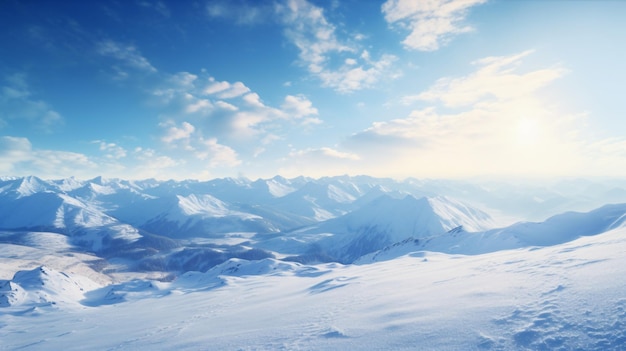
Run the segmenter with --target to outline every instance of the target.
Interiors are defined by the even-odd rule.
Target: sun
[[[537,145],[539,143],[541,132],[541,126],[539,122],[535,119],[529,118],[520,118],[517,122],[515,129],[516,141],[518,145],[528,147]]]

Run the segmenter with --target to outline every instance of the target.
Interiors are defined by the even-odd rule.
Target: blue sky
[[[99,175],[124,178],[201,179],[230,176],[262,177],[307,175],[315,177],[345,174],[364,174],[397,178],[538,177],[626,176],[626,119],[623,115],[623,83],[626,79],[626,21],[626,1],[547,1],[461,0],[315,1],[297,0],[253,1],[28,1],[6,0],[0,3],[0,174],[90,178]]]

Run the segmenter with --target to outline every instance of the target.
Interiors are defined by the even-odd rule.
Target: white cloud
[[[194,88],[194,83],[198,78],[198,76],[187,72],[179,72],[169,77],[169,82],[173,84],[178,89],[190,90]]]
[[[157,70],[139,51],[139,50],[132,45],[126,45],[110,40],[106,40],[98,43],[97,48],[97,52],[101,55],[114,58],[129,66],[139,70],[150,72],[157,72]]]
[[[222,101],[218,101],[214,104],[218,107],[223,110],[233,111],[237,111],[238,109],[239,108],[229,103]]]
[[[392,55],[383,55],[379,61],[369,61],[367,65],[362,65],[354,67],[356,61],[347,63],[335,71],[329,70],[320,72],[319,76],[323,82],[324,86],[335,88],[338,92],[347,93],[372,87],[384,76],[393,78],[397,73],[391,73],[389,69],[392,67],[392,63],[397,59]],[[369,54],[364,56],[369,58]]]
[[[521,60],[527,53],[508,57],[488,58],[476,62],[480,67],[475,72],[464,77],[440,79],[433,88],[415,96],[428,101],[441,101],[444,106],[456,107],[454,112],[442,113],[435,106],[415,110],[407,117],[373,123],[370,127],[352,136],[344,146],[357,151],[364,158],[360,169],[365,173],[390,176],[464,177],[478,175],[525,176],[563,176],[571,174],[594,174],[619,175],[625,170],[617,170],[615,164],[626,163],[623,147],[626,143],[623,137],[599,140],[585,132],[585,116],[566,113],[553,103],[542,100],[538,90],[563,74],[560,68],[539,69],[522,74],[518,72]]]
[[[197,75],[186,72],[180,72],[164,80],[154,92],[162,111],[160,126],[163,132],[159,139],[164,143],[166,155],[189,161],[187,167],[195,160],[209,161],[210,167],[225,166],[232,167],[241,163],[240,159],[257,156],[265,150],[269,144],[280,138],[275,135],[282,135],[300,126],[305,126],[309,129],[323,122],[317,117],[318,111],[312,101],[303,95],[286,95],[280,105],[276,107],[266,104],[258,94],[250,89],[242,82],[233,82],[216,80],[205,71]],[[202,170],[198,169],[196,173],[200,174]]]
[[[369,53],[365,52],[358,60],[354,57],[342,58],[343,55],[360,51],[355,45],[342,42],[337,36],[335,26],[326,19],[323,9],[312,4],[305,0],[286,0],[276,5],[276,11],[285,26],[285,36],[299,49],[299,59],[307,68],[310,73],[321,80],[323,86],[332,88],[342,93],[346,93],[371,87],[383,77],[396,75],[389,71],[391,62],[396,58],[392,55],[382,55],[381,59],[377,61],[371,60]],[[338,65],[332,63],[334,58],[339,58],[342,63]]]
[[[359,155],[349,152],[340,151],[336,149],[328,147],[322,147],[320,148],[310,148],[299,150],[292,150],[288,155],[288,157],[282,160],[283,165],[279,170],[279,174],[289,177],[298,176],[305,174],[309,176],[318,177],[343,174],[354,174],[354,172],[358,172],[361,159]]]
[[[171,120],[161,124],[162,127],[166,128],[165,135],[160,139],[164,142],[175,152],[182,149],[182,153],[176,153],[177,158],[181,160],[209,160],[209,167],[227,166],[232,167],[241,163],[235,150],[226,145],[218,143],[217,138],[213,137],[205,139],[200,131],[193,125],[187,122],[182,122],[179,127]],[[144,150],[141,154],[145,154]]]
[[[291,116],[299,118],[311,115],[317,115],[318,111],[313,105],[311,101],[305,97],[301,95],[296,96],[290,95],[286,95],[284,102],[281,106],[282,110]]]
[[[99,145],[99,149],[105,153],[105,157],[109,159],[119,159],[123,158],[127,156],[127,151],[122,147],[114,143],[109,143],[99,140],[97,140],[92,142]]]
[[[237,154],[233,149],[225,145],[219,144],[216,138],[210,138],[199,142],[205,147],[197,153],[198,158],[202,160],[209,159],[211,167],[218,167],[222,166],[229,167],[233,167],[241,164]]]
[[[42,175],[49,178],[59,178],[68,177],[72,175],[78,176],[82,176],[87,174],[91,175],[98,165],[90,160],[87,156],[79,153],[51,150],[43,150],[33,148],[31,143],[27,138],[7,136],[0,136],[0,172],[7,174],[19,176],[30,175]]]
[[[24,138],[7,136],[0,136],[0,172],[7,175],[15,172],[18,164],[22,162],[26,162],[32,160],[32,146],[28,139]]]
[[[240,25],[250,25],[264,22],[270,15],[272,11],[271,4],[259,2],[252,5],[248,2],[220,0],[215,0],[208,3],[206,7],[207,13],[211,18],[223,18],[231,20]]]
[[[185,112],[190,113],[207,113],[213,110],[213,105],[209,100],[203,99],[199,99],[191,98],[189,99],[194,101],[190,102],[185,108]]]
[[[196,129],[194,126],[187,122],[183,122],[180,127],[177,127],[173,121],[169,121],[161,124],[162,127],[167,127],[166,134],[160,139],[165,143],[169,144],[175,141],[184,140],[188,140],[195,131]]]
[[[322,9],[311,4],[305,0],[289,0],[276,5],[276,11],[282,18],[286,25],[286,35],[300,50],[300,59],[308,65],[309,72],[318,73],[323,71],[327,55],[331,53],[350,52],[354,50],[350,47],[339,42],[335,34],[335,26],[328,22],[325,17]]]
[[[289,153],[289,157],[295,158],[299,158],[311,156],[328,158],[332,159],[353,160],[358,160],[361,158],[354,153],[342,152],[332,148],[326,147],[320,148],[310,148],[302,150],[294,150]]]
[[[410,33],[402,42],[407,48],[423,51],[433,51],[438,49],[449,40],[451,36],[461,33],[472,31],[471,27],[462,23],[466,16],[469,8],[486,2],[488,0],[429,0],[425,1],[405,0],[388,0],[382,6],[386,21],[391,24],[398,23],[401,27],[409,29]]]
[[[258,108],[266,108],[266,107],[261,101],[260,96],[256,93],[250,93],[243,96],[243,100],[250,106]]]
[[[454,107],[470,105],[478,101],[488,98],[499,100],[519,98],[530,94],[565,74],[566,70],[559,68],[549,68],[537,70],[526,73],[518,73],[515,69],[521,64],[521,59],[533,52],[527,51],[520,54],[503,57],[489,57],[472,63],[481,67],[476,72],[468,76],[459,78],[441,78],[432,87],[418,95],[405,98],[405,100],[441,101],[447,106]]]
[[[246,94],[251,90],[241,82],[230,83],[226,81],[218,82],[214,81],[211,77],[211,83],[204,89],[204,93],[208,95],[215,95],[221,99],[231,99]]]
[[[208,95],[210,95],[218,93],[226,90],[230,88],[231,84],[225,81],[221,82],[217,82],[211,77],[210,79],[211,83],[205,88],[204,93]]]

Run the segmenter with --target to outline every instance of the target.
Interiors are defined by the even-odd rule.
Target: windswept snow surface
[[[231,260],[205,273],[190,273],[171,283],[136,281],[98,292],[88,293],[83,306],[45,306],[34,309],[10,307],[0,311],[0,349],[50,350],[111,349],[330,350],[350,349],[504,350],[623,350],[626,344],[626,228],[622,227],[594,236],[584,237],[568,243],[542,248],[527,248],[472,256],[452,255],[418,251],[387,261],[364,265],[331,264],[307,266],[268,259],[260,261]],[[116,295],[124,298],[104,301]]]
[[[478,183],[409,179],[404,181],[345,176],[324,178],[218,179],[210,181],[133,181],[97,178],[83,181],[72,178],[50,181],[32,177],[0,177],[0,350],[99,349],[342,350],[353,349],[504,350],[626,350],[626,183],[620,180],[601,182],[570,180],[547,187],[501,183]],[[540,222],[501,223],[490,216],[495,207],[502,215]],[[582,214],[563,210],[587,210]]]

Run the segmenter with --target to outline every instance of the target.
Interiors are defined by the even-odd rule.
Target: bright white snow
[[[269,350],[398,350],[622,350],[626,348],[626,197],[624,181],[593,182],[578,180],[563,181],[546,187],[505,183],[476,183],[410,179],[405,181],[345,176],[324,178],[220,179],[209,181],[131,181],[96,178],[84,181],[73,178],[49,181],[33,177],[0,177],[0,350],[170,349]],[[490,216],[494,208],[501,215],[540,221],[500,225]]]
[[[464,256],[417,252],[393,260],[360,266],[329,264],[314,266],[304,266],[268,260],[258,262],[232,261],[202,274],[189,274],[172,283],[129,282],[126,287],[118,287],[119,303],[106,302],[101,293],[91,293],[97,300],[83,300],[85,307],[4,308],[0,317],[0,337],[3,349],[224,349],[228,350],[255,349],[421,349],[444,350],[620,350],[626,341],[626,229],[619,228],[600,235],[587,237],[565,244],[542,248],[530,248],[473,256]]]

